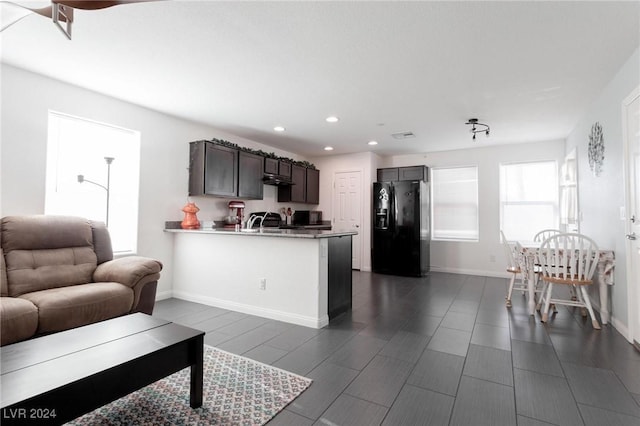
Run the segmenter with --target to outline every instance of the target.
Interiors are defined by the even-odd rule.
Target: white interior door
[[[353,172],[335,172],[334,177],[333,228],[339,231],[355,230],[359,234],[352,237],[352,269],[361,269],[361,243],[362,239],[361,235],[362,209],[362,180],[360,171]]]
[[[623,102],[624,143],[626,147],[626,159],[628,167],[626,167],[626,175],[628,194],[626,209],[627,225],[627,254],[628,276],[627,280],[629,299],[629,323],[630,333],[636,347],[640,348],[640,86]]]

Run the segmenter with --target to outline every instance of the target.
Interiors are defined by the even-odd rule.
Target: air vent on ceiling
[[[405,131],[407,132],[401,132],[392,134],[392,137],[396,139],[403,139],[414,138],[415,136],[415,134],[414,133],[410,131]]]

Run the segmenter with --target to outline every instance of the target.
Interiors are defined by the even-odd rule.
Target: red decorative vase
[[[200,223],[198,219],[196,214],[200,209],[193,202],[189,202],[181,209],[185,214],[184,218],[181,224],[182,229],[200,229]]]

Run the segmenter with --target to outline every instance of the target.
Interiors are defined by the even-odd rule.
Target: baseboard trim
[[[184,300],[235,311],[248,314],[313,328],[319,329],[329,325],[329,319],[327,314],[318,319],[311,317],[293,314],[277,310],[263,308],[200,295],[196,295],[186,292],[173,290],[173,297]]]
[[[162,292],[156,293],[156,297],[155,299],[156,301],[168,299],[173,297],[173,292],[171,291],[164,291]]]

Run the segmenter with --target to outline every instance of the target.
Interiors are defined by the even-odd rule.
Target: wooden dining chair
[[[562,231],[555,229],[544,229],[535,234],[533,241],[537,242],[541,242],[545,240],[551,236],[562,233],[560,232]]]
[[[511,245],[501,229],[501,238],[507,262],[507,270],[511,275],[510,281],[506,298],[506,307],[509,308],[512,306],[511,297],[514,289],[515,290],[526,292],[527,290],[527,276],[522,263],[519,259],[520,253],[522,253],[522,248],[518,242]],[[520,281],[516,285],[516,279],[519,274]]]
[[[541,262],[542,278],[545,288],[541,299],[543,304],[542,317],[542,322],[547,322],[550,304],[558,304],[586,308],[591,318],[593,327],[597,330],[601,328],[594,314],[586,286],[593,284],[593,278],[599,259],[599,250],[597,244],[590,238],[581,234],[573,233],[560,233],[543,240],[538,253]],[[575,289],[576,300],[553,297],[555,285],[563,285]]]

